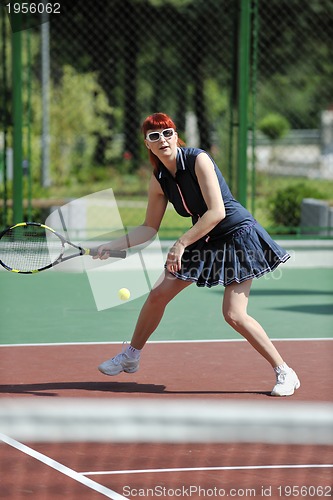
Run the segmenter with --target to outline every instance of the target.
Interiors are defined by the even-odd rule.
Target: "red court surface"
[[[31,457],[26,450],[3,443],[0,447],[0,462],[1,478],[0,497],[15,500],[30,498],[34,500],[124,498],[262,498],[326,498],[332,496],[332,446],[274,445],[255,443],[190,443],[176,444],[154,443],[24,443],[47,458],[47,463]],[[288,411],[288,405],[295,402],[331,402],[333,393],[332,362],[333,342],[329,340],[311,341],[277,341],[279,350],[284,358],[298,372],[302,386],[291,398],[272,398],[269,394],[275,380],[269,365],[245,342],[151,343],[144,350],[140,370],[134,374],[122,374],[116,377],[106,377],[97,371],[98,364],[120,351],[121,345],[67,345],[0,347],[1,380],[0,398],[26,398],[34,400],[60,398],[92,398],[120,399],[147,398],[159,400],[193,399],[198,401],[198,409],[207,400],[246,400],[268,402]],[[50,460],[61,464],[57,471],[50,464]],[[92,481],[88,485],[80,484],[80,477]],[[72,476],[68,477],[62,467],[68,467]]]
[[[231,342],[148,343],[143,352],[140,370],[134,374],[121,374],[115,377],[108,377],[98,372],[97,367],[102,361],[118,353],[121,349],[121,345],[63,345],[8,347],[4,346],[0,348],[0,372],[1,376],[0,397],[100,397],[113,398],[125,397],[182,398],[197,398],[273,400],[269,394],[275,382],[274,375],[269,365],[244,341]],[[295,401],[332,401],[333,387],[332,366],[333,344],[332,340],[299,341],[277,341],[276,345],[287,363],[297,371],[301,381],[301,387],[291,399]],[[286,404],[289,399],[282,398],[275,404]]]

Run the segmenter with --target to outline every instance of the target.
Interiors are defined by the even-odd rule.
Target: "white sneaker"
[[[275,368],[277,382],[273,389],[271,393],[272,396],[289,396],[294,394],[295,390],[300,387],[300,382],[295,372],[290,368],[285,369],[278,367]]]
[[[124,351],[114,357],[102,363],[98,368],[100,372],[106,375],[112,376],[117,375],[122,372],[131,373],[135,373],[139,368],[139,359],[133,359],[128,356]]]

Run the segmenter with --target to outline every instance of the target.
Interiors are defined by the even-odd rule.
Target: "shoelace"
[[[125,351],[127,347],[127,343],[125,340],[122,345],[122,352],[115,356],[113,359],[114,364],[118,365],[121,364],[121,361],[125,353]]]
[[[121,360],[123,356],[124,352],[124,351],[121,353],[120,353],[113,358],[113,360],[114,364],[118,365],[121,364]]]

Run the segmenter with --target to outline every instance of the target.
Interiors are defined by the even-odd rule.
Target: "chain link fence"
[[[89,0],[84,2],[74,1],[57,3],[41,2],[43,14],[30,11],[33,3],[9,2],[13,13],[15,5],[29,5],[29,18],[21,33],[22,112],[24,183],[24,195],[27,199],[59,196],[65,198],[86,194],[103,186],[113,187],[118,198],[145,192],[150,172],[139,126],[145,117],[155,111],[164,111],[174,118],[181,136],[189,146],[198,146],[211,152],[237,196],[237,148],[239,72],[239,52],[242,48],[239,36],[241,0]],[[249,170],[249,204],[266,226],[277,224],[294,225],[295,221],[278,221],[268,217],[268,190],[271,197],[280,185],[270,180],[281,178],[281,187],[306,179],[326,180],[331,188],[321,189],[319,196],[331,198],[333,139],[333,64],[331,58],[331,41],[333,37],[333,8],[330,0],[251,0],[251,20],[248,121],[249,126],[248,166]],[[5,200],[3,222],[8,222],[12,197],[13,101],[13,15],[8,17],[8,2],[1,2],[1,47],[2,117],[0,143],[2,180],[1,189]],[[125,213],[126,224],[135,225],[138,211],[134,208]],[[53,6],[47,13],[46,5]]]
[[[333,68],[329,61],[331,52],[330,45],[333,35],[333,5],[329,2],[302,2],[297,0],[287,1],[260,2],[260,44],[258,54],[257,110],[259,128],[268,132],[265,139],[274,139],[277,144],[274,153],[273,168],[278,168],[279,173],[286,175],[294,173],[305,176],[333,178],[333,170],[326,157],[333,152]],[[275,113],[285,118],[285,127],[282,123],[269,133],[263,122],[269,113]],[[264,145],[266,141],[262,139],[257,146]],[[259,167],[262,162],[258,151]]]
[[[174,117],[180,131],[189,144],[196,144],[209,149],[216,143],[226,142],[228,125],[229,91],[232,84],[233,26],[235,3],[231,0],[218,1],[214,0],[184,1],[154,1],[112,0],[114,1],[74,2],[72,7],[52,24],[50,37],[51,73],[55,95],[59,100],[66,99],[61,108],[68,110],[56,134],[57,138],[53,145],[57,172],[64,170],[69,173],[73,167],[80,171],[82,166],[81,157],[87,158],[83,166],[95,166],[113,165],[118,169],[122,163],[128,164],[128,170],[132,172],[138,169],[146,159],[146,153],[143,148],[140,127],[142,120],[150,113],[162,110]],[[70,134],[71,142],[61,162],[59,151],[63,151]]]

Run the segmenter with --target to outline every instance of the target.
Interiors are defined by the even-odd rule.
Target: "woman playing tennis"
[[[270,272],[289,258],[287,252],[276,243],[245,208],[234,199],[220,171],[212,158],[205,151],[195,148],[186,148],[178,136],[174,122],[167,114],[157,113],[146,118],[142,127],[145,142],[153,169],[149,190],[145,222],[130,233],[130,240],[138,244],[151,237],[151,230],[158,231],[168,203],[171,202],[179,215],[192,218],[193,226],[179,238],[168,252],[164,273],[151,291],[140,313],[130,344],[119,354],[101,364],[98,370],[107,375],[116,375],[122,372],[133,373],[139,369],[140,354],[147,341],[160,323],[167,305],[176,295],[193,283],[201,287],[209,287],[221,285],[225,287],[222,308],[224,319],[256,349],[270,364],[275,371],[276,383],[271,393],[274,396],[291,396],[300,385],[297,375],[284,361],[260,324],[247,313],[247,308],[252,280]],[[119,250],[128,247],[128,236],[101,246],[97,258],[108,259],[108,250]]]

